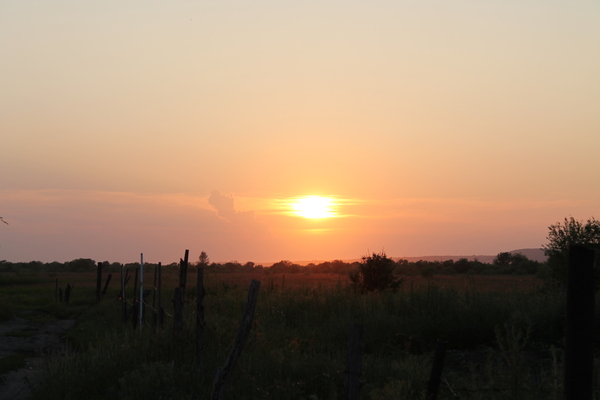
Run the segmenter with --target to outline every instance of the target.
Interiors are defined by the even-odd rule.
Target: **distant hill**
[[[402,258],[412,262],[421,260],[426,261],[434,261],[457,260],[461,258],[465,258],[471,261],[476,259],[484,263],[492,263],[496,255],[459,255],[451,256],[448,255],[444,256],[431,256],[409,257],[392,257],[396,259]],[[527,249],[520,249],[508,251],[511,253],[519,253],[534,261],[545,262],[547,257],[546,257],[542,248],[529,248]]]
[[[400,257],[390,257],[396,260],[401,259],[405,259],[412,263],[420,260],[427,261],[443,261],[451,259],[455,261],[461,258],[465,258],[471,261],[476,259],[484,263],[492,263],[496,255],[443,255],[439,256],[422,256]],[[547,257],[546,257],[542,248],[526,248],[524,249],[511,250],[510,253],[519,253],[527,257],[528,259],[540,262],[545,262]],[[310,263],[318,264],[327,260],[311,260],[309,261],[291,261],[296,264],[301,265],[306,265]],[[340,260],[349,263],[357,261],[361,262],[361,259],[344,259]],[[269,266],[273,264],[273,262],[261,263],[265,266]]]
[[[526,249],[520,249],[511,251],[511,253],[519,253],[525,256],[531,260],[542,262],[544,262],[547,260],[547,256],[545,254],[543,249],[541,248],[530,248]]]

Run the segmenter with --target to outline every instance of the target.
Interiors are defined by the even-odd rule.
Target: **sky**
[[[189,248],[192,261],[205,250],[212,261],[254,261],[355,259],[380,250],[394,257],[430,255],[483,255],[544,245],[549,226],[570,216],[580,219],[600,216],[600,23],[600,3],[591,0],[321,1],[150,1],[0,0],[0,215],[7,224],[0,224],[0,260],[60,262],[81,258],[115,262],[137,261],[141,252],[147,262],[174,262]],[[332,218],[305,218],[293,212],[294,199],[312,195],[330,198]]]

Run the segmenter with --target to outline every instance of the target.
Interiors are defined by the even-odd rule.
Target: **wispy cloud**
[[[290,216],[297,217],[298,215],[294,205],[307,196],[293,196],[291,197],[271,198],[262,200],[266,207],[260,212],[262,213],[275,215]],[[353,216],[353,214],[349,212],[350,208],[349,207],[365,203],[363,200],[344,198],[340,196],[331,195],[329,196],[321,196],[327,199],[327,206],[329,210],[329,218],[340,218]]]

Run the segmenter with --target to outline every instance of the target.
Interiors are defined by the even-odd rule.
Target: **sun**
[[[317,196],[303,196],[305,197],[300,197],[293,200],[290,205],[295,214],[301,217],[312,219],[332,218],[336,215],[334,208],[335,204],[332,198]]]

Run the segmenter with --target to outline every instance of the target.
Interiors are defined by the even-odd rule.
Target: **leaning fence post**
[[[596,250],[580,245],[570,245],[569,250],[569,258],[567,292],[567,314],[565,360],[565,379],[564,388],[565,400],[591,400],[593,396],[594,333],[594,303]]]
[[[437,399],[443,368],[448,342],[446,341],[438,340],[437,343],[431,370],[430,378],[428,382],[427,389],[426,400],[433,400]]]
[[[126,286],[130,280],[131,278],[131,276],[129,274],[129,268],[127,268],[126,271],[125,275],[125,279],[124,286]]]
[[[258,292],[260,285],[260,281],[252,280],[249,291],[246,305],[238,333],[231,351],[222,369],[219,369],[216,373],[210,398],[212,400],[222,400],[224,397],[226,386],[233,372],[238,359],[241,355],[245,342],[251,329],[257,300]]]
[[[108,276],[101,294],[102,294],[102,298],[106,293],[112,278],[112,273],[108,273],[110,274]]]
[[[344,379],[344,384],[342,396],[342,400],[357,400],[361,398],[360,392],[362,385],[361,381],[362,373],[362,353],[364,345],[364,329],[362,324],[353,324],[351,327],[348,342],[347,364]]]

